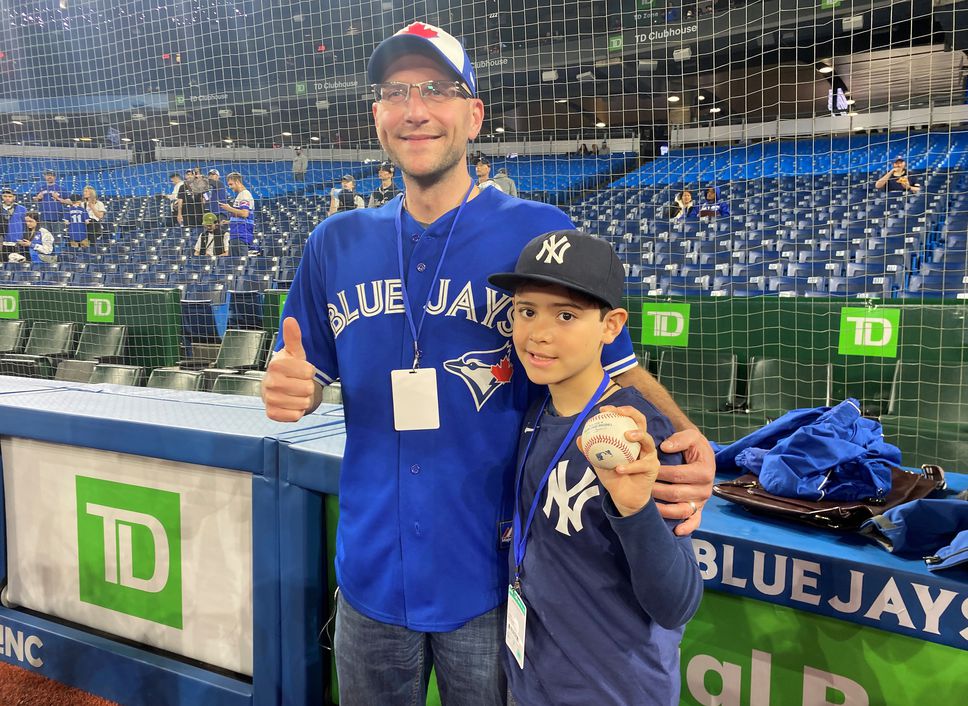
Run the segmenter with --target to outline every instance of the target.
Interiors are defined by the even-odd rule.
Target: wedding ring
[[[697,504],[693,501],[689,501],[688,503],[692,510],[690,517],[695,514],[698,510],[698,508]]]

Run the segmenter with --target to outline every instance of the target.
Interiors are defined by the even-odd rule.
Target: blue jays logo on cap
[[[407,54],[420,54],[442,62],[448,68],[463,82],[470,95],[476,96],[476,76],[469,57],[460,42],[454,37],[442,29],[423,22],[414,22],[379,44],[370,57],[367,70],[369,82],[374,84],[382,82],[388,66],[396,59]]]
[[[496,390],[510,381],[513,373],[513,366],[510,359],[511,353],[511,345],[510,341],[498,349],[487,351],[470,351],[457,358],[444,362],[444,369],[462,379],[472,394],[478,412]]]

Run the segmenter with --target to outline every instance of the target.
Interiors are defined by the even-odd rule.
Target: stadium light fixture
[[[701,102],[706,100],[706,96],[705,95],[700,93],[700,94],[697,95],[697,100]]]
[[[831,74],[834,70],[832,66],[828,64],[824,64],[818,67],[817,71],[822,74]]]
[[[556,102],[554,103],[561,104],[566,104],[568,101],[568,99],[558,99],[554,101]]]
[[[581,81],[591,81],[595,79],[594,73],[587,71],[581,72],[576,75],[576,80]]]
[[[503,133],[505,132],[505,128],[503,127],[496,127],[495,130],[496,133]]]
[[[74,137],[73,140],[75,142],[79,142],[80,140],[80,138],[78,137]]]
[[[552,82],[558,80],[559,75],[557,70],[549,70],[541,72],[541,77],[542,81],[547,82]]]
[[[309,141],[318,142],[320,141],[320,138],[317,136],[311,136]]]
[[[132,141],[131,138],[126,137],[122,137],[121,140],[122,142],[129,143]]]
[[[151,141],[155,143],[160,143],[162,139],[158,138],[151,138]]]
[[[676,103],[680,101],[680,97],[676,95],[671,95],[667,97],[667,101],[670,103]]]
[[[169,123],[170,126],[178,126],[179,124],[179,122],[174,120],[170,120]]]
[[[722,109],[718,107],[712,107],[714,108],[710,108],[709,112],[715,114],[721,112]]]
[[[292,132],[286,131],[284,131],[280,134],[284,137],[292,137]]]
[[[68,118],[65,116],[59,115],[55,115],[53,119],[56,122],[64,123],[68,122]]]
[[[606,123],[602,121],[599,121],[595,123],[595,127],[598,128],[602,128],[606,127]]]
[[[23,122],[18,120],[13,120],[10,122],[14,125],[22,126],[23,124]]]
[[[85,136],[78,139],[83,142],[91,142],[93,138]]]

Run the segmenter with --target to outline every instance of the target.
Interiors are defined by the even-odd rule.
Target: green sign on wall
[[[649,345],[674,346],[684,347],[688,346],[690,308],[690,303],[657,303],[645,302],[643,308],[641,343]]]
[[[624,43],[623,35],[613,35],[608,38],[608,51],[622,51]]]
[[[682,705],[719,704],[726,706],[864,706],[930,703],[944,704],[961,702],[968,687],[968,671],[964,668],[968,652],[877,629],[748,598],[706,590],[699,611],[687,627],[681,646]]]
[[[20,319],[20,294],[19,290],[0,290],[0,319]]]
[[[88,322],[105,323],[113,323],[115,320],[115,294],[110,292],[100,292],[96,293],[90,292],[86,294],[87,314],[86,319]]]
[[[840,329],[838,350],[839,354],[897,358],[900,309],[875,309],[846,307],[841,310]]]

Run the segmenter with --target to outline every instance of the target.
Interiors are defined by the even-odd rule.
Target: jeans
[[[439,633],[423,633],[373,620],[354,610],[340,592],[337,601],[335,652],[341,706],[423,706],[426,701],[427,684],[432,666],[436,668],[436,676],[443,706],[504,706],[507,690],[502,661],[504,646],[505,610],[503,605],[470,621],[454,631]]]
[[[229,255],[232,257],[239,257],[246,256],[249,251],[249,244],[244,241],[237,238],[231,238],[229,241]]]

